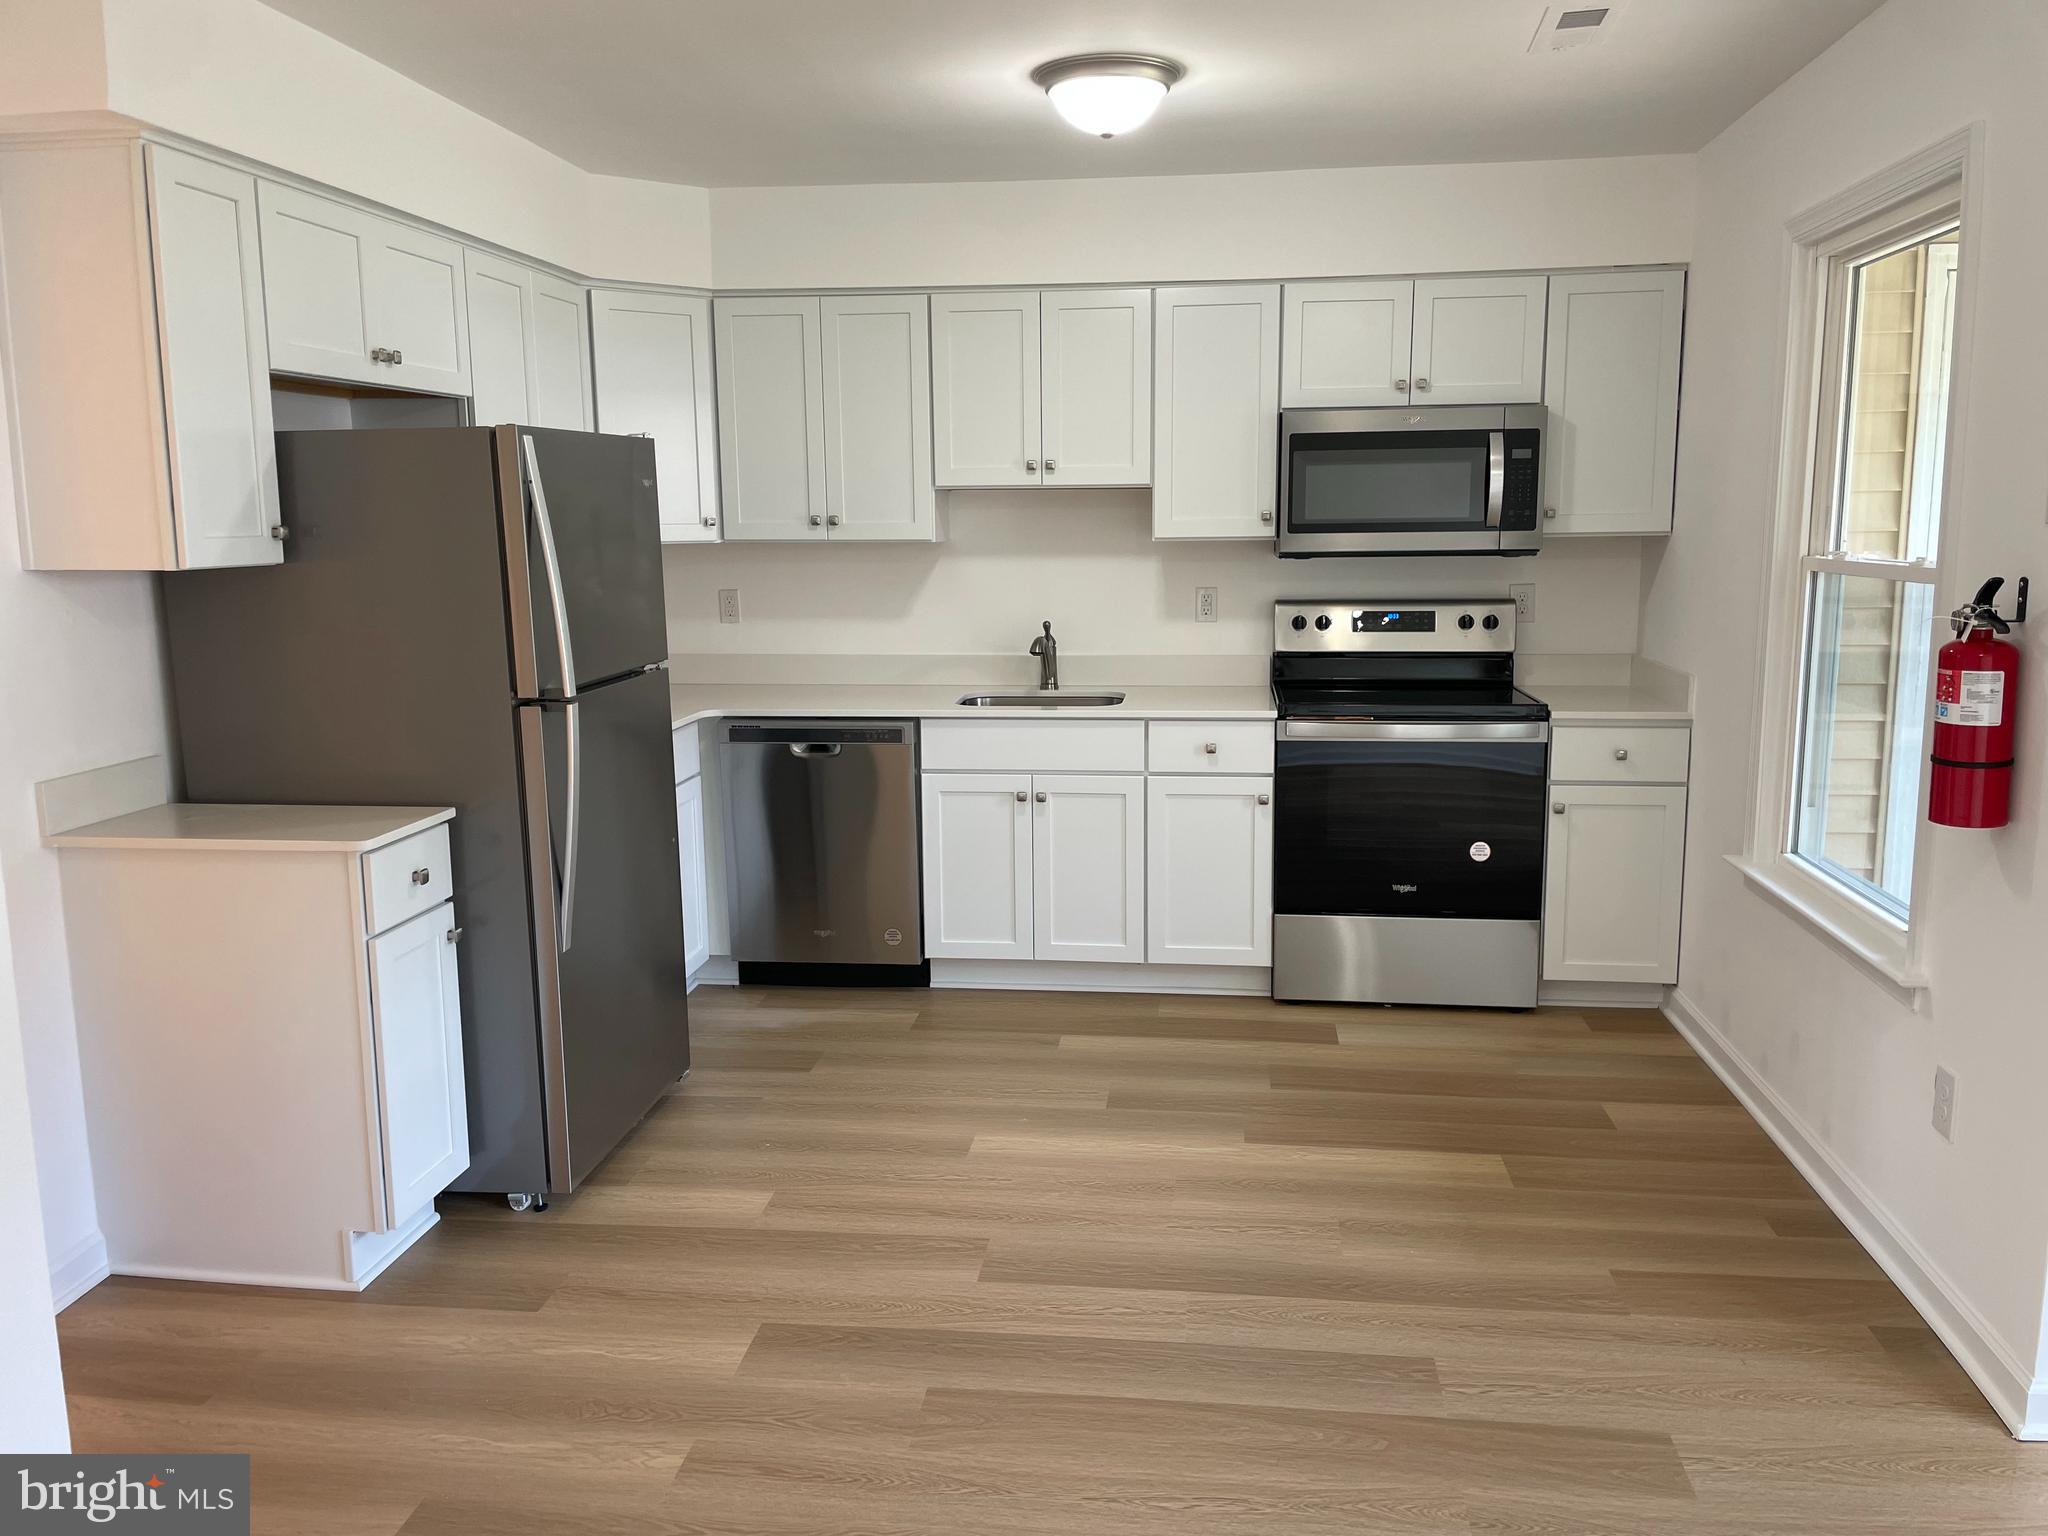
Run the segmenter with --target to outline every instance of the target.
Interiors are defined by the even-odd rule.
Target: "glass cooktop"
[[[1277,708],[1282,718],[1337,720],[1548,720],[1549,706],[1510,684],[1498,682],[1457,682],[1349,684],[1320,680],[1312,682],[1281,681],[1274,684]]]

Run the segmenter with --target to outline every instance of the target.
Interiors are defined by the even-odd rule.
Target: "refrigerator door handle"
[[[529,436],[521,439],[549,592],[561,678],[566,731],[567,765],[565,792],[567,807],[561,878],[559,949],[565,954],[571,947],[579,860],[581,809],[581,728],[574,702],[577,696],[576,672],[560,563],[533,439]]]

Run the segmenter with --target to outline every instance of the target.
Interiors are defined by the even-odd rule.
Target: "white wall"
[[[1510,164],[1405,166],[1205,176],[988,183],[712,189],[709,196],[717,284],[726,288],[1136,283],[1683,262],[1692,251],[1693,157],[1666,156]]]
[[[941,514],[946,540],[938,544],[730,544],[666,549],[670,650],[680,654],[1018,655],[1049,617],[1066,655],[1265,657],[1271,647],[1271,602],[1283,596],[1504,596],[1509,581],[1538,585],[1538,622],[1520,637],[1527,650],[1552,653],[1629,652],[1634,648],[1641,549],[1634,539],[1558,540],[1534,559],[1342,560],[1282,561],[1267,543],[1152,540],[1149,491],[955,491]],[[716,622],[716,592],[740,588],[743,620],[736,626]],[[1213,623],[1194,622],[1196,586],[1218,587],[1219,619]]]
[[[65,1452],[70,1446],[35,1174],[36,1156],[30,1135],[28,1094],[11,968],[5,908],[0,905],[0,1231],[7,1239],[0,1243],[0,1453]]]
[[[1700,158],[1700,227],[1691,278],[1676,533],[1647,563],[1643,626],[1645,654],[1697,674],[1700,741],[1693,774],[1680,991],[1918,1253],[2019,1384],[2040,1373],[2048,1213],[2039,1180],[2048,1056],[2039,959],[2048,921],[2048,624],[2027,635],[2014,824],[2000,832],[1933,831],[1928,927],[1933,989],[1918,1014],[1799,922],[1748,889],[1721,856],[1743,848],[1758,727],[1757,667],[1786,314],[1787,219],[1979,118],[1988,125],[1982,232],[1973,357],[1956,390],[1967,400],[1967,427],[1949,449],[1962,466],[1957,555],[1946,572],[1938,606],[1950,608],[1988,574],[2048,576],[2048,463],[2040,452],[2048,389],[2041,344],[2048,335],[2048,205],[2040,169],[2048,151],[2048,10],[2033,0],[1894,0],[1710,144]],[[1958,1076],[1955,1144],[1942,1142],[1928,1125],[1935,1064]]]

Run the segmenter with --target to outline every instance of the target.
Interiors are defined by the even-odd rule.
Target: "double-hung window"
[[[1864,208],[1801,240],[1803,312],[1795,312],[1787,450],[1782,466],[1779,555],[1757,820],[1747,868],[1898,982],[1918,982],[1911,940],[1915,863],[1919,848],[1942,521],[1962,224],[1960,174],[1922,185],[1875,214]]]

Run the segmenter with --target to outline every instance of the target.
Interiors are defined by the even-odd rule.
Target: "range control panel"
[[[1515,639],[1515,607],[1511,600],[1478,599],[1474,600],[1367,601],[1283,600],[1275,604],[1275,650],[1300,652],[1512,653]]]

